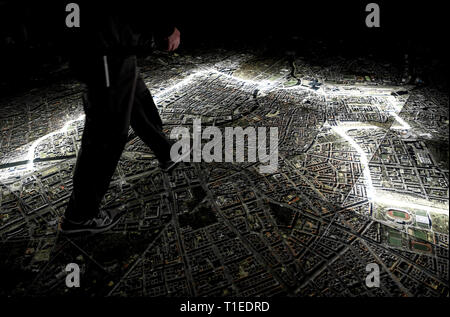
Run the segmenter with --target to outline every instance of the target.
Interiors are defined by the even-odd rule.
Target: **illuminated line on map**
[[[154,98],[158,99],[172,92],[177,90],[186,85],[190,83],[197,77],[205,74],[212,73],[234,80],[250,84],[255,85],[262,90],[269,89],[272,84],[271,81],[267,80],[259,81],[243,79],[227,74],[221,72],[211,68],[203,69],[196,71],[177,83],[155,94]],[[27,154],[27,165],[26,170],[34,170],[34,154],[35,150],[40,143],[50,137],[57,134],[64,133],[68,130],[70,125],[73,123],[84,119],[84,115],[82,115],[76,119],[70,120],[64,124],[62,128],[53,132],[47,134],[39,138],[33,142]],[[304,89],[323,96],[325,94],[321,91],[316,91],[308,89],[304,87],[298,86],[291,87],[285,88],[276,87],[276,89]]]
[[[383,195],[379,193],[381,192],[377,190],[377,194],[374,200],[374,202],[375,202],[391,206],[402,208],[408,208],[417,209],[430,212],[449,215],[449,210],[447,209],[443,209],[414,203],[403,200],[394,199],[390,197],[389,198],[383,197]]]
[[[207,72],[204,70],[202,71],[198,71],[194,73],[189,75],[185,78],[183,79],[179,82],[155,94],[154,98],[157,99],[161,97],[163,95],[165,95],[186,85],[193,81],[194,78],[201,75],[205,74]],[[149,82],[145,83],[148,84],[148,83]]]
[[[209,70],[209,71],[223,76],[233,80],[240,81],[248,84],[252,84],[257,86],[261,89],[269,89],[272,84],[273,83],[269,80],[266,80],[258,81],[246,79],[239,78],[228,74],[222,73],[214,69]]]
[[[155,99],[158,99],[172,92],[177,90],[186,85],[190,83],[197,77],[206,74],[210,73],[214,73],[234,80],[239,81],[258,86],[262,90],[270,88],[271,82],[267,80],[259,81],[249,80],[243,79],[230,75],[221,72],[211,68],[212,69],[205,69],[197,71],[191,74],[179,82],[155,94]],[[75,119],[67,121],[61,129],[54,131],[43,136],[34,141],[28,151],[26,158],[28,162],[25,171],[34,171],[34,155],[35,151],[39,144],[50,137],[54,135],[63,133],[67,132],[71,124],[78,121],[82,120],[86,117],[83,115]]]
[[[372,180],[369,167],[369,161],[367,155],[363,150],[346,132],[351,129],[378,129],[376,126],[365,125],[363,126],[343,127],[331,126],[332,130],[349,143],[356,151],[360,156],[360,162],[363,168],[363,175],[365,179],[367,197],[370,201],[399,207],[420,209],[421,210],[449,215],[449,209],[442,209],[401,200],[386,198],[379,190],[375,190]],[[263,91],[268,89],[283,90],[306,90],[319,96],[328,97],[323,89],[315,90],[309,89],[300,85],[289,87],[275,87],[271,80],[264,80],[260,81],[244,79],[220,72],[215,69],[209,68],[198,70],[181,80],[177,83],[165,89],[160,91],[154,95],[155,99],[159,99],[172,92],[177,90],[190,83],[196,78],[203,75],[212,73],[237,81],[253,85]],[[85,115],[82,115],[75,119],[67,121],[61,129],[47,134],[34,141],[28,151],[26,158],[28,162],[26,167],[26,171],[34,171],[34,153],[39,144],[51,136],[69,131],[72,124],[78,121],[84,120]],[[403,107],[402,103],[392,96],[387,96],[387,101],[391,103],[391,110],[384,111],[394,118],[401,127],[391,127],[391,129],[400,130],[408,130],[412,127],[403,119],[399,115]],[[366,95],[363,90],[369,88],[361,87],[357,87],[361,90],[355,91],[335,92],[335,95],[352,96],[361,96]]]
[[[28,162],[26,167],[26,171],[34,171],[34,154],[36,149],[40,143],[54,135],[64,133],[68,131],[70,126],[75,122],[79,121],[84,120],[85,116],[86,115],[82,115],[77,118],[67,121],[61,129],[51,132],[39,138],[33,142],[27,153],[26,159]],[[215,72],[223,74],[217,71],[207,70],[202,70],[194,73],[185,78],[179,82],[160,92],[155,94],[155,98],[160,98],[161,96],[169,93],[180,88],[185,85],[191,82],[196,77],[205,74],[209,72]]]
[[[357,152],[360,156],[360,162],[363,167],[363,174],[366,181],[366,186],[367,198],[372,201],[375,196],[375,191],[372,180],[369,167],[369,162],[366,154],[360,146],[350,137],[346,134],[346,130],[353,129],[358,129],[358,127],[347,128],[332,126],[331,129],[348,142]],[[377,127],[371,126],[362,126],[361,128],[375,128]]]
[[[34,154],[35,150],[40,143],[46,139],[54,135],[67,132],[69,130],[69,126],[73,123],[84,119],[84,115],[82,115],[77,118],[72,120],[67,121],[62,128],[53,132],[47,134],[41,137],[34,141],[28,151],[27,156],[27,161],[28,161],[26,170],[34,170]]]
[[[84,120],[85,116],[86,115],[82,115],[77,118],[67,121],[61,129],[54,131],[43,136],[34,141],[29,149],[26,157],[28,162],[27,165],[26,170],[34,171],[34,154],[35,150],[40,143],[52,136],[58,134],[64,133],[68,131],[70,126],[75,122],[79,121]],[[174,90],[178,89],[186,84],[187,84],[193,80],[193,78],[207,72],[208,71],[200,71],[190,75],[178,83],[159,93],[155,94],[155,98],[159,98],[161,95],[169,93]]]
[[[266,89],[271,87],[272,82],[268,80],[258,81],[243,79],[227,74],[221,72],[211,68],[212,69],[205,69],[199,70],[191,74],[179,82],[159,92],[153,96],[157,99],[165,95],[177,90],[190,83],[197,77],[207,74],[213,73],[233,80],[255,85],[262,89]]]

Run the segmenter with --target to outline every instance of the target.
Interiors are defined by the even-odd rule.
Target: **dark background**
[[[446,77],[447,57],[445,22],[447,13],[442,1],[423,1],[417,2],[401,0],[391,1],[329,1],[305,0],[287,1],[283,0],[259,1],[234,0],[226,1],[198,1],[170,2],[170,7],[163,12],[150,6],[148,12],[149,19],[168,17],[175,20],[182,34],[182,43],[180,50],[200,47],[207,48],[219,47],[230,48],[262,48],[269,53],[306,55],[317,42],[323,44],[330,55],[337,54],[352,57],[369,55],[396,63],[402,63],[405,53],[412,55],[417,63],[422,63],[422,69],[430,69],[428,76],[437,76],[441,79]],[[32,86],[46,78],[41,73],[49,73],[63,65],[66,59],[65,54],[61,47],[61,28],[55,27],[56,13],[61,14],[61,26],[64,26],[64,1],[40,1],[0,0],[0,95],[31,85]],[[367,28],[365,24],[366,13],[365,6],[371,2],[375,2],[380,5],[381,28]],[[123,1],[123,5],[130,5],[130,1]]]

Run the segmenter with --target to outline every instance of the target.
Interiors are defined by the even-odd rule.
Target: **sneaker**
[[[83,221],[79,222],[71,220],[67,218],[63,217],[62,221],[60,224],[60,229],[61,233],[66,234],[91,233],[90,234],[100,233],[110,229],[118,223],[124,213],[120,210],[101,210],[97,216],[93,218]]]

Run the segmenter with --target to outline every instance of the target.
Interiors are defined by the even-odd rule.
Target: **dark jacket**
[[[173,32],[175,25],[171,20],[170,7],[153,0],[138,0],[117,1],[95,0],[78,0],[74,2],[80,6],[80,27],[65,28],[64,37],[69,55],[96,55],[121,54],[128,55],[150,51],[153,40],[162,41]],[[70,14],[64,10],[65,15]],[[67,3],[72,1],[63,1]]]
[[[80,27],[67,28],[64,24],[63,41],[63,46],[68,56],[72,72],[78,79],[84,82],[92,81],[106,62],[124,58],[131,55],[148,55],[157,42],[163,43],[166,38],[174,31],[174,25],[171,20],[170,8],[153,0],[135,0],[117,1],[95,0],[76,0],[80,10]],[[66,17],[71,12],[65,12],[64,6],[64,13]],[[67,4],[71,1],[63,1]]]

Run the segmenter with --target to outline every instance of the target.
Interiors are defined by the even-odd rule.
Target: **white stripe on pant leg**
[[[106,83],[106,87],[109,87],[110,86],[109,75],[109,71],[107,59],[107,55],[103,56],[104,65],[105,75]]]

